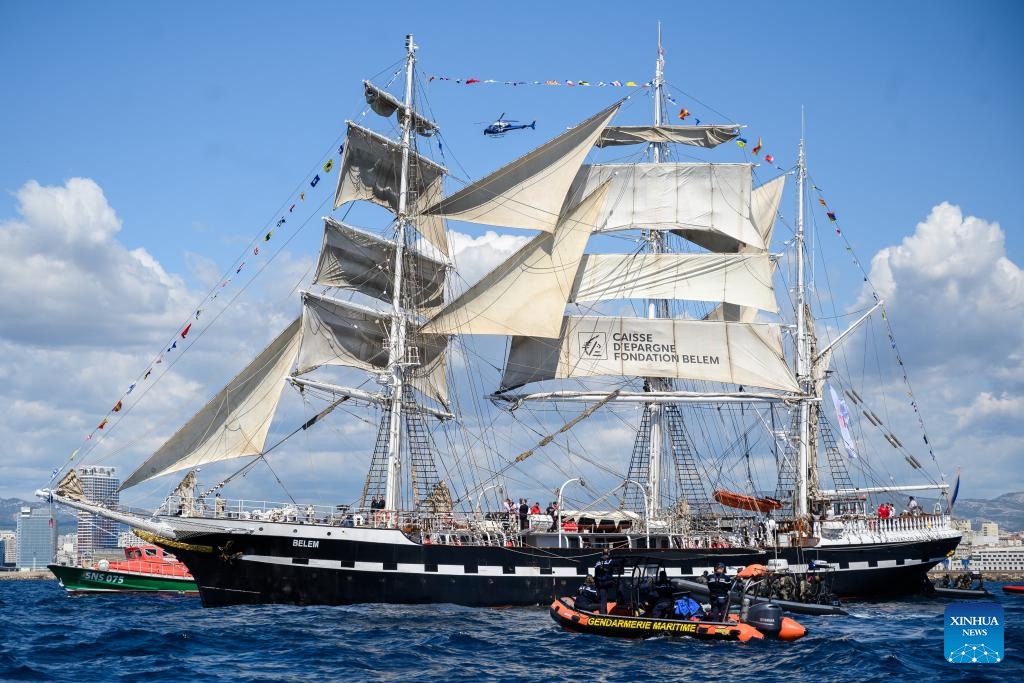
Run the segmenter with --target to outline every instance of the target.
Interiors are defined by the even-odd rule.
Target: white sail
[[[394,241],[357,229],[328,217],[325,221],[324,236],[314,279],[315,284],[353,289],[380,300],[390,302],[394,285],[394,278],[391,266],[394,262],[396,247]],[[437,306],[442,303],[447,269],[446,264],[410,248],[406,248],[402,290],[409,298],[409,304],[417,308]]]
[[[402,158],[402,148],[400,144],[349,121],[348,129],[334,202],[334,209],[349,201],[366,200],[387,208],[397,214]],[[410,161],[419,172],[410,176],[410,190],[418,194],[425,192],[447,170],[423,156],[410,151]]]
[[[567,205],[574,205],[607,180],[612,181],[607,200],[597,219],[594,232],[641,228],[665,230],[679,229],[716,234],[763,249],[765,244],[750,215],[751,183],[751,166],[747,164],[641,164],[607,164],[583,166],[574,180],[567,199]]]
[[[287,376],[294,362],[299,344],[299,320],[296,319],[194,416],[122,483],[121,489],[131,487],[159,476],[213,462],[259,454],[262,450]]]
[[[771,241],[786,176],[780,176],[754,189],[751,196],[751,217],[767,248],[763,250],[731,240],[730,244],[703,245],[713,251],[725,253],[754,254],[764,254]],[[735,302],[725,301],[709,313],[704,319],[740,322],[753,322],[757,315],[757,307],[739,305]],[[683,235],[694,241],[701,243],[701,237],[707,237],[706,233]],[[774,274],[777,262],[771,261],[771,273]],[[711,249],[718,245],[721,249]]]
[[[773,312],[778,311],[771,278],[773,267],[767,254],[707,254],[644,253],[640,254],[588,254],[583,259],[570,302],[644,298],[725,302]]]
[[[739,135],[740,125],[677,126],[665,125],[641,125],[639,126],[607,126],[596,143],[596,147],[606,147],[650,143],[674,143],[711,148],[735,138]]]
[[[751,215],[753,222],[761,236],[765,250],[771,243],[774,228],[785,183],[786,176],[782,175],[754,188],[751,194]],[[752,245],[745,248],[741,248],[740,252],[747,252],[755,250]]]
[[[617,103],[535,150],[448,197],[437,204],[426,209],[423,213],[441,215],[453,219],[496,226],[533,229],[552,232],[562,214],[563,200],[580,166],[601,132],[620,107]],[[602,183],[595,183],[579,195],[580,201],[591,193]]]
[[[440,251],[446,257],[450,255],[450,251],[445,220],[440,216],[423,214],[422,210],[426,207],[431,206],[441,200],[443,193],[443,176],[439,176],[423,190],[421,194],[416,200],[411,218],[412,224],[415,228],[426,240]]]
[[[557,340],[517,337],[513,339],[501,389],[506,390],[528,383],[550,379],[595,376],[632,376],[703,380],[799,392],[799,387],[783,356],[780,326],[772,324],[753,324],[664,319],[584,316],[566,316],[562,336]]]
[[[358,368],[368,371],[377,371],[387,367],[389,350],[387,340],[390,327],[391,314],[355,304],[303,292],[302,332],[296,374],[301,375],[308,373],[323,365],[338,365]],[[407,341],[408,360],[411,365],[408,375],[414,387],[443,404],[447,403],[447,392],[445,354],[447,339],[443,337],[410,337]]]
[[[564,311],[590,232],[590,228],[598,209],[605,200],[607,185],[599,188],[560,222],[552,234],[540,234],[503,262],[467,291],[447,305],[421,328],[421,332],[431,334],[472,334],[525,335],[541,337],[557,337],[561,328]]]

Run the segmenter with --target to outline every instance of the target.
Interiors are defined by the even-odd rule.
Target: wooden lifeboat
[[[765,513],[775,510],[781,509],[783,505],[779,500],[768,497],[757,497],[724,490],[716,490],[713,494],[714,499],[718,502],[729,507]]]

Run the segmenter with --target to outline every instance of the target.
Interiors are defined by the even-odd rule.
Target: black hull
[[[190,532],[181,542],[154,540],[184,561],[195,578],[204,605],[264,604],[333,605],[365,603],[421,604],[428,603],[451,603],[469,606],[523,606],[549,604],[555,596],[573,594],[599,557],[600,548],[517,547],[427,544],[412,541],[396,529],[355,529],[284,523],[250,523],[228,532]],[[779,549],[769,554],[751,548],[639,549],[622,553],[642,554],[664,564],[671,576],[694,577],[711,570],[719,559],[731,567],[766,562],[771,556],[786,559],[795,571],[802,571],[811,560],[827,561],[834,569],[832,592],[838,596],[870,598],[919,594],[928,569],[946,557],[960,539],[956,537],[909,542]]]
[[[599,557],[598,548],[569,549],[521,547],[432,545],[407,542],[400,532],[389,530],[365,530],[361,534],[365,540],[309,539],[298,532],[315,527],[298,527],[293,536],[289,527],[286,535],[191,534],[186,542],[153,540],[175,553],[195,577],[204,607],[246,604],[336,605],[366,603],[422,604],[427,603],[451,603],[469,606],[524,606],[550,604],[554,596],[574,593]],[[766,561],[766,554],[756,549],[724,548],[720,549],[674,549],[634,551],[652,557],[685,575],[699,575],[720,560],[734,566]]]
[[[813,560],[828,562],[834,570],[831,587],[833,593],[842,597],[873,598],[920,595],[929,570],[948,556],[958,545],[960,536],[901,542],[839,545],[805,548],[780,548],[770,556],[787,560],[792,567],[802,568]]]

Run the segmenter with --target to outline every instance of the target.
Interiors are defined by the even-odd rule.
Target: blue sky
[[[787,168],[794,158],[804,106],[809,168],[864,263],[909,238],[943,201],[961,210],[934,217],[935,232],[964,228],[966,244],[991,246],[977,262],[954,248],[930,250],[927,235],[882,259],[891,273],[918,259],[954,260],[963,254],[968,266],[948,277],[945,297],[902,299],[950,308],[894,322],[897,332],[910,331],[908,346],[932,356],[920,382],[961,418],[985,407],[985,395],[998,404],[993,436],[948,436],[951,451],[997,444],[1000,452],[1019,451],[1024,388],[1024,293],[1018,277],[1024,254],[1018,199],[1023,145],[1015,131],[1024,111],[1019,69],[1024,53],[1018,34],[1024,13],[1018,3],[907,2],[903,3],[740,2],[719,6],[697,3],[386,3],[386,11],[368,2],[0,3],[0,151],[0,231],[28,224],[3,270],[0,339],[7,352],[0,373],[7,401],[24,409],[0,418],[0,439],[17,445],[0,496],[28,496],[52,465],[80,441],[82,428],[176,330],[208,288],[293,201],[294,191],[336,148],[346,120],[362,112],[361,79],[385,82],[403,56],[403,35],[415,33],[422,75],[505,80],[649,80],[653,70],[656,21],[662,20],[669,92],[703,121],[739,121]],[[479,176],[613,101],[624,89],[473,85],[434,81],[424,91],[444,132],[445,160],[458,177]],[[966,295],[979,278],[1010,263],[1007,292],[982,284],[999,338]],[[537,130],[493,140],[481,136],[482,125],[504,111],[513,119],[538,119]],[[981,474],[974,493],[988,496],[1024,488],[1022,475],[1004,476],[995,462]],[[980,357],[988,363],[968,396],[944,392],[940,378],[962,372]],[[96,205],[102,210],[64,250],[58,245],[68,212]],[[157,278],[139,287],[113,255],[140,249]],[[637,88],[619,120],[636,124],[650,119],[650,100]],[[103,193],[97,204],[73,204],[71,178],[89,178]],[[288,249],[307,249],[320,239],[313,219]],[[913,282],[924,288],[944,276],[920,267]],[[731,145],[714,159],[743,162],[747,154]],[[281,258],[299,274],[303,266],[290,251]],[[851,279],[848,304],[857,299],[859,284]],[[26,218],[29,201],[46,203]],[[465,226],[468,235],[479,238],[485,230]],[[103,354],[111,347],[124,350],[114,359]],[[52,421],[74,425],[62,433]]]

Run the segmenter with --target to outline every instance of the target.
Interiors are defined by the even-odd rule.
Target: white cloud
[[[475,238],[463,233],[452,231],[449,236],[454,260],[458,272],[456,289],[462,289],[477,282],[487,272],[507,257],[511,255],[529,241],[529,237],[520,235],[500,234],[489,230],[483,235]]]
[[[1024,487],[1017,460],[1024,447],[1024,399],[1024,272],[1006,255],[1004,233],[999,225],[974,216],[964,216],[959,207],[943,201],[898,245],[882,249],[873,257],[869,278],[885,301],[900,353],[908,366],[913,387],[940,462],[948,469],[955,465],[972,467],[972,497],[992,496]],[[865,294],[859,306],[869,300]]]
[[[143,249],[129,250],[116,239],[122,223],[108,203],[100,187],[90,179],[72,178],[64,186],[44,187],[31,180],[15,193],[22,219],[0,222],[0,240],[5,245],[0,257],[0,279],[4,284],[4,295],[0,300],[0,333],[5,339],[42,346],[122,345],[130,340],[153,340],[149,334],[162,333],[174,325],[191,298],[181,278],[168,274],[152,256]]]
[[[914,234],[904,239],[900,245],[883,249],[874,256],[869,277],[895,319],[913,321],[916,329],[914,354],[931,364],[945,364],[954,358],[972,367],[984,366],[986,370],[1003,366],[1006,358],[1024,353],[1024,272],[1005,255],[1004,233],[999,225],[973,216],[964,217],[959,207],[944,202],[933,208],[926,220],[918,224]]]
[[[999,430],[1009,425],[1020,425],[1024,419],[1024,396],[1018,395],[1010,395],[1005,392],[998,396],[988,392],[982,391],[969,406],[957,407],[954,411],[959,417],[958,428],[975,430],[983,434],[993,428]]]

